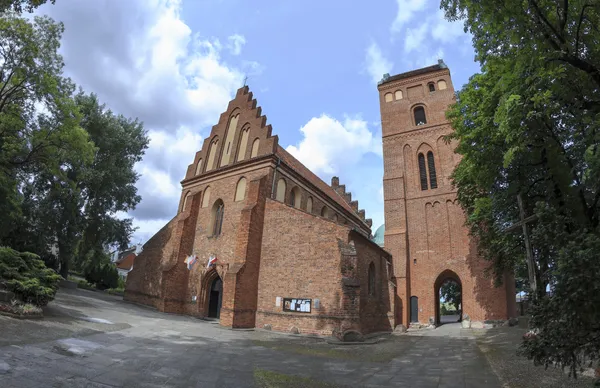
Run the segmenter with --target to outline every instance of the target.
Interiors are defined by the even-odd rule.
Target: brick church
[[[146,243],[127,279],[125,300],[153,306],[160,311],[192,315],[202,318],[218,318],[221,325],[236,328],[269,328],[275,330],[328,335],[335,333],[359,332],[363,334],[393,330],[399,324],[439,322],[439,288],[447,280],[455,281],[462,289],[461,311],[474,321],[503,320],[515,315],[514,281],[508,273],[503,286],[497,288],[483,273],[488,263],[480,259],[464,225],[464,218],[449,177],[459,158],[441,138],[452,131],[443,113],[455,98],[449,71],[442,62],[434,66],[390,77],[386,75],[378,86],[381,106],[384,162],[385,225],[377,233],[384,243],[378,245],[371,237],[371,221],[336,176],[327,184],[281,147],[247,86],[239,89],[189,166],[183,182],[178,214]]]

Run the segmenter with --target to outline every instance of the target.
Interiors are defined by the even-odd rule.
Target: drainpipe
[[[281,159],[280,158],[278,155],[278,160],[276,165],[275,167],[274,176],[272,184],[272,189],[271,198],[274,199],[275,199],[275,185],[277,173],[277,169],[280,164]]]

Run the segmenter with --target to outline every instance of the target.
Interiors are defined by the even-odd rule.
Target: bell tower
[[[456,199],[456,191],[449,178],[461,157],[453,152],[457,144],[445,142],[444,137],[454,131],[444,113],[456,99],[449,69],[442,59],[435,65],[392,76],[386,74],[378,84],[382,125],[384,169],[384,200],[385,224],[384,247],[393,255],[394,273],[397,295],[396,324],[426,323],[440,323],[439,289],[447,280],[459,283],[462,299],[457,319],[466,314],[474,321],[493,319],[507,319],[510,314],[508,302],[515,304],[514,280],[508,279],[504,287],[495,288],[490,278],[484,278],[483,272],[488,264],[479,258],[464,223],[464,214]]]

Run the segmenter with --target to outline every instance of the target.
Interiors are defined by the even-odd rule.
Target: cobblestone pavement
[[[421,335],[415,334],[387,337],[376,345],[349,346],[331,345],[320,339],[261,331],[234,331],[221,328],[215,323],[187,317],[160,313],[150,309],[126,303],[116,297],[85,290],[61,290],[56,299],[47,309],[45,319],[23,321],[0,316],[0,387],[280,387],[501,387],[499,381],[470,333],[462,332],[457,326],[445,325],[446,334],[440,329]]]

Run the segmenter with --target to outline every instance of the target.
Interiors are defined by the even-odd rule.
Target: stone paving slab
[[[366,346],[333,346],[316,339],[283,336],[261,331],[243,332],[224,330],[210,323],[192,318],[163,314],[128,304],[121,301],[75,290],[60,291],[56,301],[55,311],[67,311],[77,330],[69,330],[60,325],[60,339],[52,331],[54,322],[61,319],[58,313],[50,322],[39,322],[46,332],[43,336],[27,334],[34,327],[29,325],[22,331],[11,325],[7,325],[8,330],[0,332],[0,344],[11,344],[11,335],[15,344],[0,346],[0,384],[1,388],[54,387],[257,387],[256,370],[271,371],[298,380],[306,379],[328,387],[484,387],[495,388],[501,386],[474,340],[459,333],[455,336],[391,336],[379,344]],[[94,317],[112,324],[94,322],[76,317]],[[92,324],[96,331],[86,331]],[[0,327],[4,327],[5,321],[0,320]]]

